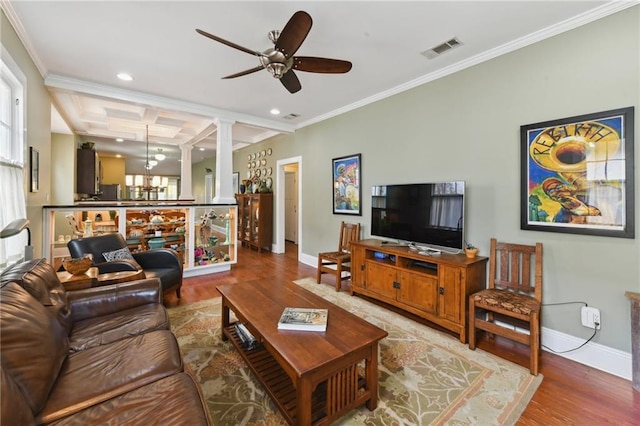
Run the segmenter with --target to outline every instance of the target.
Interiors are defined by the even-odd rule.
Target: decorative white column
[[[233,171],[232,170],[233,165],[232,158],[232,128],[235,121],[217,118],[214,121],[217,127],[216,165],[215,194],[216,194],[212,202],[222,204],[235,204],[236,202],[232,180]]]
[[[190,145],[180,145],[181,153],[181,176],[180,193],[179,200],[193,200],[194,198],[192,194],[192,165],[191,152],[194,146]]]

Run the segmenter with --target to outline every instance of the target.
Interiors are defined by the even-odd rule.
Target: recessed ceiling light
[[[121,158],[122,157],[121,154],[116,154],[116,158]]]
[[[116,138],[115,141],[118,142],[122,142],[125,140],[122,138]]]
[[[132,81],[133,79],[134,78],[130,75],[126,73],[118,73],[117,76],[120,79],[126,81]]]
[[[202,147],[198,149],[201,151],[205,151],[205,149],[206,148]]]
[[[270,113],[273,115],[278,115],[280,114],[280,110],[276,108],[274,108],[270,110]]]

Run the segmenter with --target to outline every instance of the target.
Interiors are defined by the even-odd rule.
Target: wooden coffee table
[[[387,336],[387,332],[350,313],[293,283],[271,279],[264,279],[237,284],[228,284],[216,286],[222,297],[222,338],[231,340],[256,376],[262,383],[289,424],[310,425],[328,424],[352,409],[366,403],[367,408],[373,410],[377,407],[378,342]],[[329,310],[327,332],[277,330],[277,323],[285,307],[325,308]],[[244,324],[262,345],[258,349],[244,350],[230,320],[230,310]]]

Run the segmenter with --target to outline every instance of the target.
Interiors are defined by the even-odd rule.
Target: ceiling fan
[[[297,11],[289,20],[282,31],[274,30],[269,32],[269,38],[275,46],[262,52],[249,49],[199,29],[195,29],[199,34],[231,47],[258,57],[262,65],[224,77],[225,80],[250,74],[266,68],[275,78],[280,80],[286,89],[292,94],[301,90],[301,83],[293,70],[317,73],[347,73],[352,67],[351,62],[342,60],[316,57],[300,56],[293,56],[300,47],[311,29],[312,19],[310,15],[303,11]]]

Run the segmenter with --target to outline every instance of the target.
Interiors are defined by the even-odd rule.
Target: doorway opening
[[[302,243],[301,221],[302,213],[301,205],[302,171],[301,157],[294,157],[286,159],[278,160],[276,166],[276,209],[275,243],[273,249],[273,253],[285,253],[285,240],[294,242],[297,246],[298,254],[298,258],[300,258]]]

